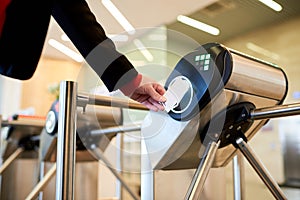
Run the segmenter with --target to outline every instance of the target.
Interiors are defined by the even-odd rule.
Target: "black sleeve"
[[[75,46],[93,69],[100,77],[109,90],[111,91],[119,88],[133,79],[137,74],[137,72],[127,58],[116,50],[115,46],[112,41],[108,39],[101,25],[97,22],[95,17],[89,8],[88,4],[83,0],[60,0],[55,3],[53,8],[52,15],[57,22],[71,40]]]
[[[12,0],[6,8],[4,21],[0,37],[0,74],[13,78],[21,80],[26,80],[31,78],[35,71],[38,64],[43,47],[49,24],[51,13],[51,7],[52,5],[50,0],[32,0],[28,1],[20,0]]]

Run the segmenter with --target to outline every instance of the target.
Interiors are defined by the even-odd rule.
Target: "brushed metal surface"
[[[170,170],[177,169],[190,169],[197,168],[201,158],[204,147],[199,135],[203,130],[205,126],[215,115],[228,106],[241,102],[250,102],[254,104],[256,108],[261,108],[278,105],[282,103],[287,92],[287,79],[285,73],[280,68],[275,65],[256,59],[232,50],[229,51],[232,58],[232,68],[230,76],[228,80],[224,85],[223,89],[212,99],[210,103],[203,108],[198,115],[186,122],[180,122],[172,119],[166,114],[150,112],[146,117],[144,124],[142,124],[142,131],[153,169],[166,169]],[[226,146],[218,149],[216,155],[213,167],[219,167],[227,165],[236,153],[236,148],[231,145]],[[267,121],[266,118],[261,120],[255,120],[248,130],[244,133],[249,141]],[[223,122],[214,125],[221,127]],[[157,121],[165,122],[155,123]],[[176,129],[175,127],[181,127]]]

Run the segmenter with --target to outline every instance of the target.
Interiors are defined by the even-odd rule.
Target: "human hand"
[[[141,103],[151,110],[155,111],[164,110],[164,106],[160,103],[166,101],[166,97],[162,96],[165,92],[165,90],[160,84],[156,83],[145,83],[147,84],[143,84],[134,91],[130,98]]]
[[[128,96],[132,99],[141,103],[151,110],[155,111],[164,110],[164,106],[161,103],[166,101],[166,98],[162,95],[166,92],[163,86],[156,82],[145,76],[140,76],[141,80],[139,82],[138,86],[132,90],[133,91],[129,94],[125,94]]]

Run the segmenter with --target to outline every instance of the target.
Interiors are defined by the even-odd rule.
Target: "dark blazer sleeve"
[[[0,35],[0,74],[16,79],[23,80],[31,78],[35,71],[42,51],[49,24],[51,13],[51,2],[48,0],[43,1],[39,0],[32,0],[28,1],[20,0],[11,0],[6,8],[1,8],[1,16],[4,17],[2,29]]]
[[[60,0],[55,3],[52,12],[53,17],[68,36],[79,51],[85,58],[88,63],[99,76],[110,91],[117,89],[129,82],[139,74],[126,57],[117,51],[115,46],[111,40],[106,35],[104,30],[96,20],[96,19],[85,0]]]

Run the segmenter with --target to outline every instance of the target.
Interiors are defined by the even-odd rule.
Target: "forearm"
[[[110,91],[117,89],[130,82],[138,73],[126,57],[117,51],[114,44],[106,35],[104,30],[97,21],[94,15],[89,8],[87,3],[83,0],[66,0],[62,1],[58,1],[54,6],[53,13],[52,15],[68,36],[79,51],[84,57],[88,63],[99,76]]]

